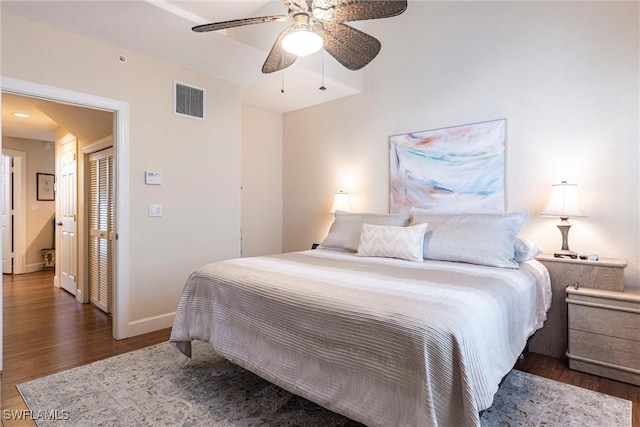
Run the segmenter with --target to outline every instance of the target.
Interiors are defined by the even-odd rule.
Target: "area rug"
[[[360,424],[291,394],[251,373],[228,362],[215,354],[207,344],[194,342],[194,359],[186,369],[177,368],[170,344],[164,343],[114,357],[21,384],[17,386],[31,412],[38,426],[142,426],[271,427],[282,426],[337,427],[360,427]],[[631,426],[631,402],[514,370],[508,376],[495,398],[493,406],[484,412],[481,421],[483,427],[506,426]]]

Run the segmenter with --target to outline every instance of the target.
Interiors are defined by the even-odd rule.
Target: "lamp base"
[[[554,253],[554,257],[558,258],[562,258],[567,257],[573,259],[577,259],[578,256],[576,252],[569,250],[561,250],[561,251]]]
[[[568,257],[572,259],[577,259],[577,253],[569,249],[568,240],[568,233],[571,226],[566,217],[561,217],[561,223],[557,225],[557,226],[561,233],[562,237],[562,249],[558,252],[554,253],[554,257],[562,258],[564,257]]]

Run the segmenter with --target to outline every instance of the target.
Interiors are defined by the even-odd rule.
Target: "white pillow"
[[[518,262],[523,262],[531,259],[541,254],[542,252],[534,243],[527,239],[519,237],[517,237],[514,244],[515,254],[514,259]]]
[[[526,211],[499,214],[483,213],[457,214],[442,214],[413,210],[411,225],[427,222],[429,227],[424,240],[424,258],[438,260],[463,262],[500,267],[518,268],[518,264],[514,258],[515,254],[514,246],[517,235],[527,215]]]
[[[337,249],[355,252],[358,247],[363,223],[377,225],[407,226],[410,219],[410,213],[394,214],[352,213],[340,211],[336,211],[334,221],[327,236],[321,244],[321,248]]]
[[[425,233],[427,229],[427,223],[422,223],[414,226],[402,227],[395,226],[373,225],[365,223],[362,227],[362,231],[356,255],[361,256],[381,257],[398,258],[418,262],[423,262],[423,246]]]

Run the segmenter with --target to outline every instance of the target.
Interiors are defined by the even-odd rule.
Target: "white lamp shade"
[[[578,203],[577,186],[576,184],[568,184],[565,180],[560,184],[556,184],[552,185],[551,193],[547,207],[540,215],[547,216],[553,216],[562,218],[577,217],[586,217],[581,210]]]
[[[320,50],[323,46],[323,39],[317,34],[311,31],[305,29],[301,29],[292,32],[285,36],[282,41],[282,48],[289,53],[299,56],[307,56]]]
[[[349,194],[342,191],[334,194],[334,199],[333,204],[331,208],[330,213],[334,213],[336,211],[350,211]]]

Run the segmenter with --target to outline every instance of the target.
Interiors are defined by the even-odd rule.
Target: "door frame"
[[[129,103],[124,101],[104,97],[91,94],[41,84],[24,80],[1,76],[0,81],[2,92],[43,99],[113,112],[114,116],[115,173],[116,181],[116,215],[115,222],[117,234],[116,248],[113,324],[112,333],[115,340],[129,337],[129,325],[128,321],[129,303],[129,216],[128,190],[130,185],[129,160]],[[0,320],[2,315],[1,303],[0,305]],[[2,341],[0,338],[0,357]]]

